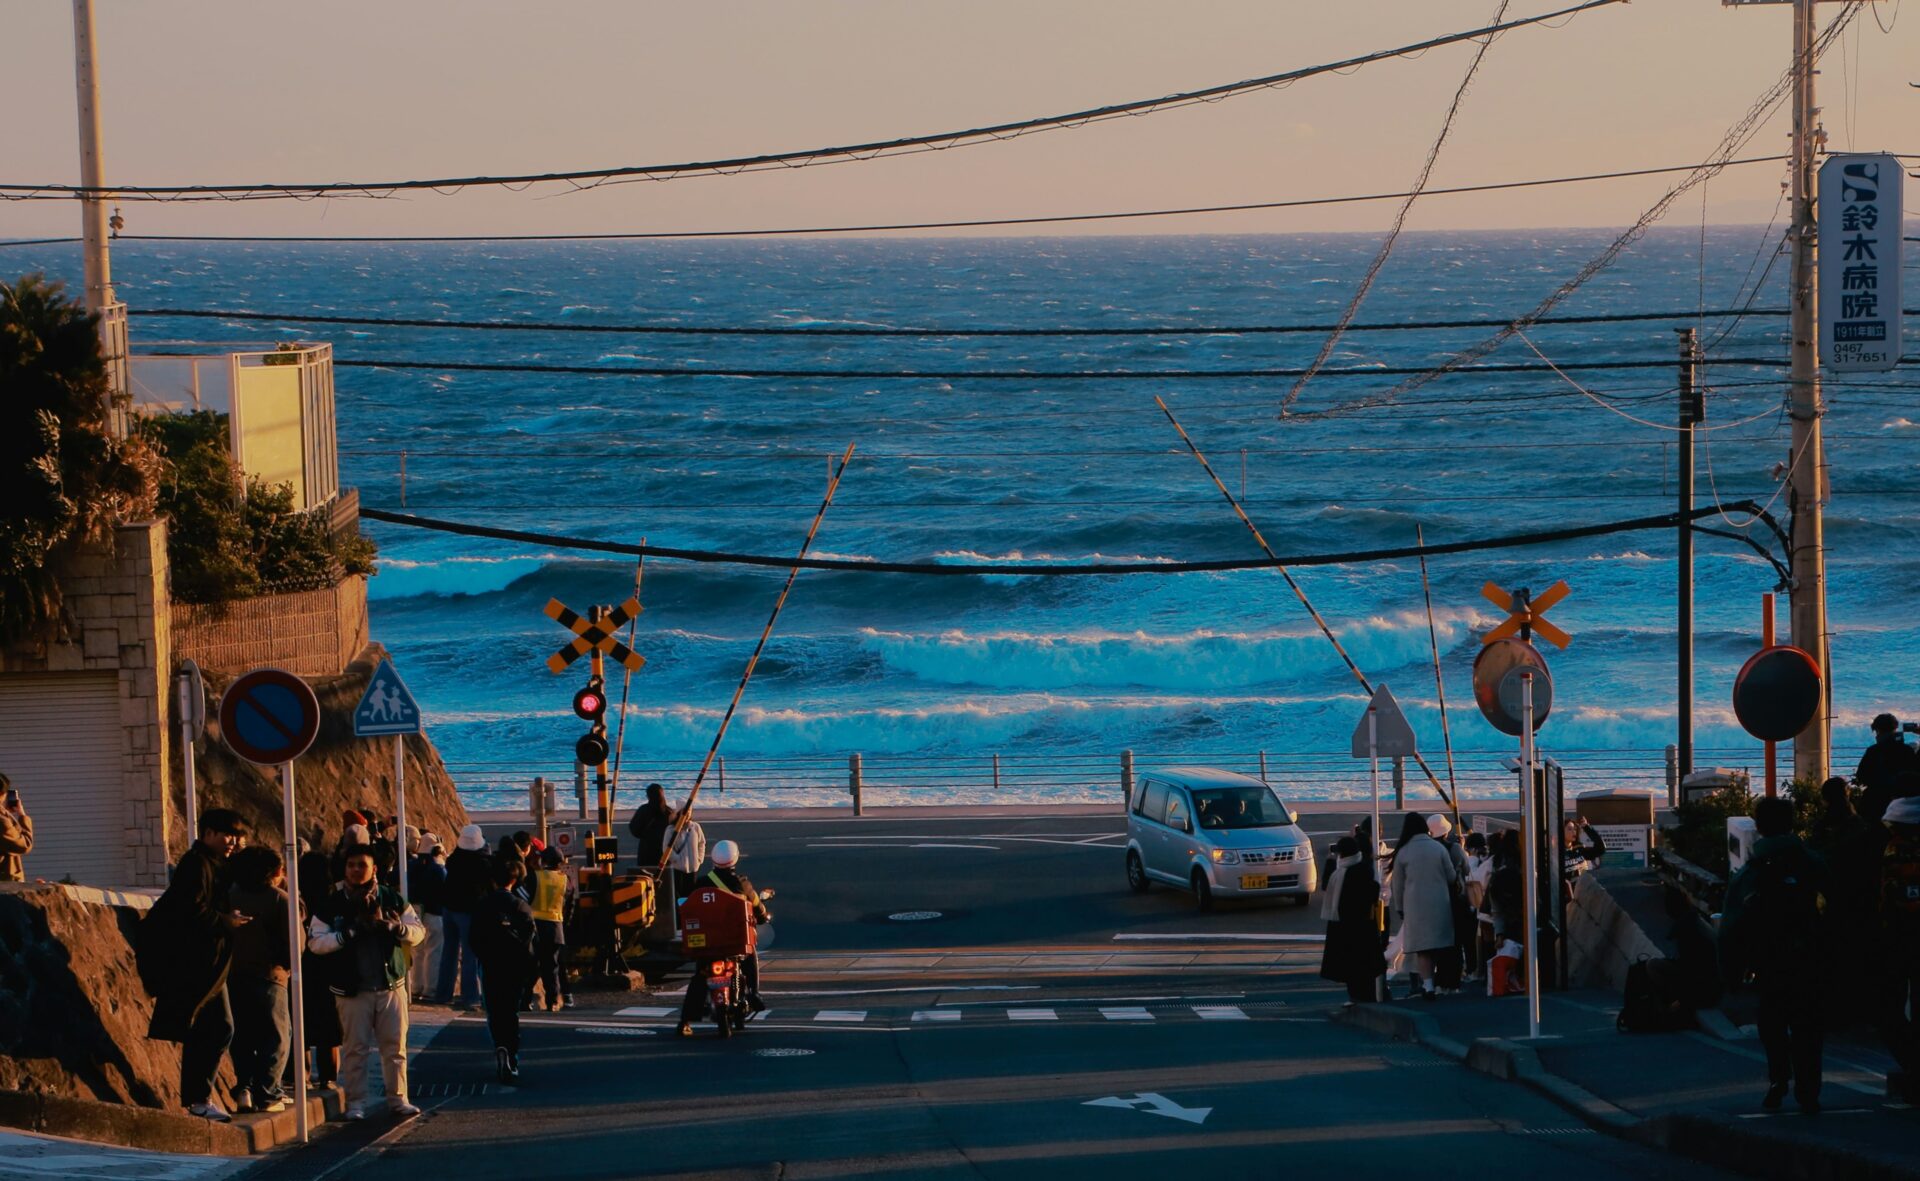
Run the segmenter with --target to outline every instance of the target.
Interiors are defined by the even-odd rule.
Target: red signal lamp
[[[606,712],[607,702],[603,688],[597,683],[592,683],[577,692],[573,699],[573,710],[580,719],[596,722],[600,721]]]

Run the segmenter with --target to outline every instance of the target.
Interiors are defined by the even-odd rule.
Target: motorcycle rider
[[[752,921],[757,925],[769,922],[771,918],[761,895],[737,866],[742,855],[738,844],[731,840],[722,840],[714,845],[711,853],[712,869],[692,882],[689,889],[710,885],[746,899],[752,908]],[[696,961],[683,1004],[678,1032],[680,1036],[692,1036],[691,1022],[699,1017],[705,1004],[706,988],[700,962]],[[741,984],[751,1010],[757,1013],[766,1009],[758,993],[759,967],[757,953],[748,953],[741,966]]]

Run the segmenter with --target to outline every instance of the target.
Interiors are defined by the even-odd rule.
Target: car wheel
[[[1147,892],[1151,884],[1144,870],[1144,866],[1137,850],[1129,850],[1126,856],[1126,870],[1129,889],[1136,894],[1143,894]]]
[[[1211,911],[1215,905],[1211,886],[1204,872],[1199,869],[1195,869],[1192,876],[1192,884],[1198,909],[1203,912]]]
[[[1311,894],[1307,893],[1302,893],[1297,895],[1293,896],[1293,904],[1297,907],[1303,908],[1309,905],[1311,901]]]

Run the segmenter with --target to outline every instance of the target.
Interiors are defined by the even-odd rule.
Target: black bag
[[[1694,1028],[1695,1022],[1694,1011],[1687,999],[1684,974],[1676,961],[1669,958],[1643,957],[1629,967],[1624,991],[1623,1006],[1616,1023],[1618,1031],[1627,1033],[1672,1031]]]

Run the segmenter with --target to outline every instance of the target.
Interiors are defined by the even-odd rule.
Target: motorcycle
[[[742,967],[752,950],[743,953],[696,960],[696,970],[704,980],[707,993],[707,1011],[715,1023],[721,1038],[727,1038],[743,1030],[754,1013],[742,979]],[[759,890],[759,896],[763,901],[773,896],[774,890]]]

